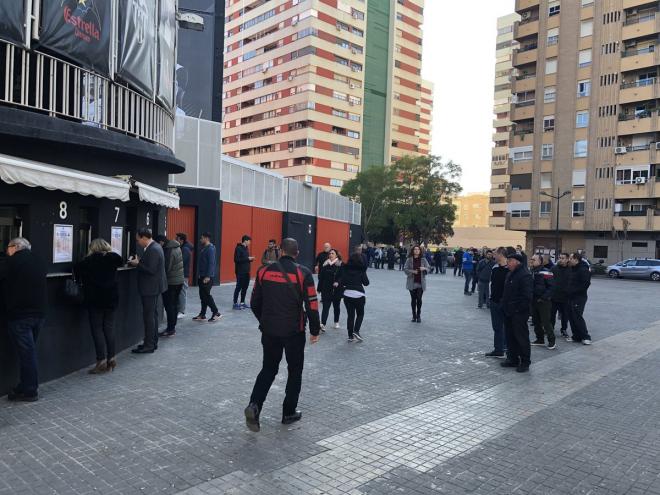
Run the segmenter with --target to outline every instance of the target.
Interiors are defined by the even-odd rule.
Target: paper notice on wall
[[[111,227],[111,245],[112,251],[122,256],[123,240],[123,227],[119,226],[120,227],[115,226]]]
[[[53,263],[65,263],[72,262],[73,258],[73,225],[67,225],[55,224],[53,228]]]

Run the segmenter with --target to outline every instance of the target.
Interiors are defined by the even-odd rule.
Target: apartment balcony
[[[633,102],[651,100],[660,98],[660,81],[656,78],[650,78],[629,82],[625,82],[620,85],[621,90],[619,94],[619,103],[624,104]]]
[[[627,165],[636,165],[655,164],[660,163],[660,143],[656,149],[656,143],[651,143],[646,145],[628,146],[627,145],[625,153],[616,153],[616,166]]]
[[[650,133],[658,131],[658,114],[656,110],[646,112],[631,114],[620,114],[617,130],[618,136],[631,135],[643,133]]]
[[[497,132],[493,134],[493,141],[498,142],[504,141],[509,139],[509,132]]]
[[[649,4],[649,0],[623,0],[623,9],[625,10]]]
[[[614,199],[647,199],[660,197],[660,182],[658,182],[652,177],[643,184],[615,184]]]
[[[535,90],[536,86],[536,74],[526,74],[524,75],[518,76],[513,80],[512,85],[512,93],[517,93]]]
[[[533,15],[526,19],[519,21],[515,21],[514,26],[513,35],[514,39],[522,39],[539,33],[539,18],[538,13]]]
[[[512,65],[515,67],[524,65],[532,63],[537,61],[538,55],[538,50],[536,45],[532,45],[527,47],[513,50],[512,59]]]
[[[654,34],[660,32],[660,15],[656,12],[646,11],[623,21],[622,40],[626,41],[632,39],[649,36]]]
[[[508,119],[494,119],[492,123],[493,124],[493,128],[499,128],[508,127],[513,123]]]
[[[510,147],[514,148],[531,145],[533,145],[534,135],[534,129],[532,128],[530,129],[518,129],[514,132],[513,137],[510,143]]]
[[[531,230],[531,218],[527,217],[519,218],[521,217],[511,217],[511,215],[507,213],[505,226],[507,230],[511,230],[526,231]]]
[[[646,47],[635,49],[629,49],[622,52],[621,59],[621,71],[626,72],[655,66],[660,64],[660,54],[655,49],[656,45],[651,45]]]
[[[519,13],[523,11],[525,11],[533,7],[535,7],[539,6],[540,2],[540,0],[516,0],[515,5],[515,11]]]
[[[660,218],[655,216],[653,208],[648,210],[639,212],[635,211],[616,212],[613,218],[613,228],[619,231],[643,231],[652,230],[656,220]]]
[[[536,100],[527,100],[512,104],[511,119],[512,121],[516,121],[528,119],[533,119],[535,114],[535,104]]]

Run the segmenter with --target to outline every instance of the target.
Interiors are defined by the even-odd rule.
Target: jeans
[[[97,361],[109,360],[115,357],[115,342],[114,327],[115,309],[107,309],[89,308],[88,312],[91,332],[95,348]]]
[[[45,322],[44,318],[29,317],[15,320],[9,320],[7,324],[9,335],[15,347],[18,356],[19,364],[19,375],[20,379],[19,383],[15,389],[16,392],[31,396],[36,395],[38,390],[38,371],[37,350],[36,345],[39,334]]]
[[[251,403],[256,403],[260,411],[279,369],[279,365],[284,351],[287,360],[288,375],[283,406],[283,415],[290,415],[295,413],[301,388],[304,359],[305,333],[301,333],[288,337],[279,337],[262,334],[261,341],[263,349],[263,362],[261,370],[254,385],[250,400]]]
[[[558,311],[560,314],[561,328],[561,333],[565,334],[568,326],[569,316],[569,305],[565,302],[561,302],[553,301],[551,311],[551,323],[554,329],[556,321],[556,316]]]
[[[399,260],[399,269],[401,272],[404,268],[406,260],[406,257],[402,256],[401,256]]]
[[[364,310],[366,301],[366,297],[354,298],[344,297],[344,303],[347,310],[347,324],[348,338],[353,338],[354,332],[359,334],[364,315]]]
[[[523,312],[506,315],[504,324],[506,336],[507,348],[507,360],[518,365],[527,365],[531,364],[531,351],[529,337],[529,329],[527,323],[529,316],[528,310]]]
[[[184,278],[184,282],[181,289],[178,300],[178,313],[185,314],[186,310],[187,302],[187,291],[189,286],[187,278]]]
[[[494,351],[499,353],[504,351],[506,347],[506,339],[504,327],[505,316],[501,304],[491,301],[490,304],[491,322],[494,334]]]
[[[465,279],[464,289],[464,293],[466,293],[470,292],[470,283],[474,274],[473,275],[473,270],[463,270],[463,275]]]
[[[167,317],[167,331],[170,332],[175,331],[178,313],[178,304],[183,285],[168,285],[168,290],[163,295],[163,303]]]
[[[158,300],[159,296],[155,295],[153,296],[141,296],[143,311],[144,337],[143,345],[145,349],[154,349],[158,342],[158,326],[159,322],[158,309]]]
[[[572,338],[577,341],[582,341],[586,339],[591,340],[583,315],[587,300],[586,296],[573,297],[569,304],[569,318],[572,334]]]
[[[340,317],[341,297],[335,297],[332,292],[322,292],[322,308],[321,323],[325,325],[327,321],[331,306],[333,309],[334,322],[338,324]]]
[[[415,288],[417,289],[410,290],[411,301],[411,305],[413,318],[418,318],[421,316],[421,312],[423,293],[423,289],[419,288]]]
[[[482,308],[484,304],[489,308],[489,285],[490,285],[488,281],[478,281],[478,306]]]
[[[440,264],[440,270],[441,274],[446,274],[447,261],[446,260],[442,260]]]
[[[212,279],[207,283],[203,283],[203,278],[199,278],[198,283],[199,295],[201,302],[201,306],[200,315],[205,317],[206,315],[207,308],[211,308],[211,317],[219,313],[218,309],[211,294],[211,290],[213,286]]]
[[[458,272],[458,276],[462,276],[463,272],[461,264],[455,262],[453,269],[453,273],[455,277],[456,276]]]
[[[548,343],[553,344],[555,340],[554,328],[551,322],[551,310],[552,304],[550,300],[534,300],[532,303],[532,318],[534,326],[534,331],[536,336],[536,340],[542,342],[544,341],[544,335],[548,338]]]
[[[243,274],[236,274],[236,285],[233,297],[233,303],[236,304],[238,303],[238,297],[240,292],[240,302],[245,304],[246,294],[249,286],[250,280],[250,273],[245,273]]]

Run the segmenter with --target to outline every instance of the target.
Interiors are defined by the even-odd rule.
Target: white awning
[[[139,200],[163,206],[170,208],[179,209],[179,196],[141,182],[136,181],[134,186],[138,187],[139,196]]]
[[[69,193],[77,193],[85,196],[90,195],[100,198],[106,198],[123,201],[129,201],[130,187],[128,183],[118,179],[24,159],[2,154],[0,154],[0,180],[9,184],[21,184],[31,187],[40,187],[50,190],[59,190]]]

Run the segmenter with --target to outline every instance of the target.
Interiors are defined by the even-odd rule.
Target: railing
[[[645,144],[643,145],[631,145],[626,147],[626,151],[629,152],[643,151],[650,150],[651,146],[651,144]]]
[[[650,118],[657,109],[648,110],[627,114],[625,113],[619,114],[618,121],[626,121],[638,119]]]
[[[520,75],[516,76],[515,80],[518,80],[516,81],[531,79],[536,77],[536,74],[523,74],[525,75]]]
[[[648,21],[655,19],[656,10],[649,12],[644,12],[637,15],[629,18],[624,21],[623,24],[625,26],[631,25]]]
[[[643,211],[625,211],[615,212],[615,216],[627,216],[638,217],[642,217],[647,215],[646,210],[641,210]]]
[[[650,78],[634,81],[630,82],[625,82],[620,85],[620,89],[625,89],[635,87],[643,87],[652,85],[656,83],[657,79],[654,77]]]
[[[538,44],[535,43],[524,46],[521,46],[517,51],[518,53],[522,53],[533,50],[538,48]]]
[[[516,108],[534,105],[535,104],[535,100],[527,100],[523,101],[514,103],[514,105]]]
[[[539,15],[533,15],[535,16],[530,16],[526,18],[520,20],[519,25],[523,25],[539,20]]]
[[[154,101],[124,86],[92,72],[45,54],[29,51],[5,41],[0,41],[0,104],[11,105],[92,126],[119,132],[173,149],[174,123],[172,114]]]
[[[643,54],[652,53],[655,51],[655,46],[657,45],[651,45],[644,48],[624,50],[622,53],[622,58],[639,55]]]
[[[534,129],[532,128],[527,128],[525,129],[518,129],[514,131],[514,135],[516,136],[520,136],[534,133]]]

